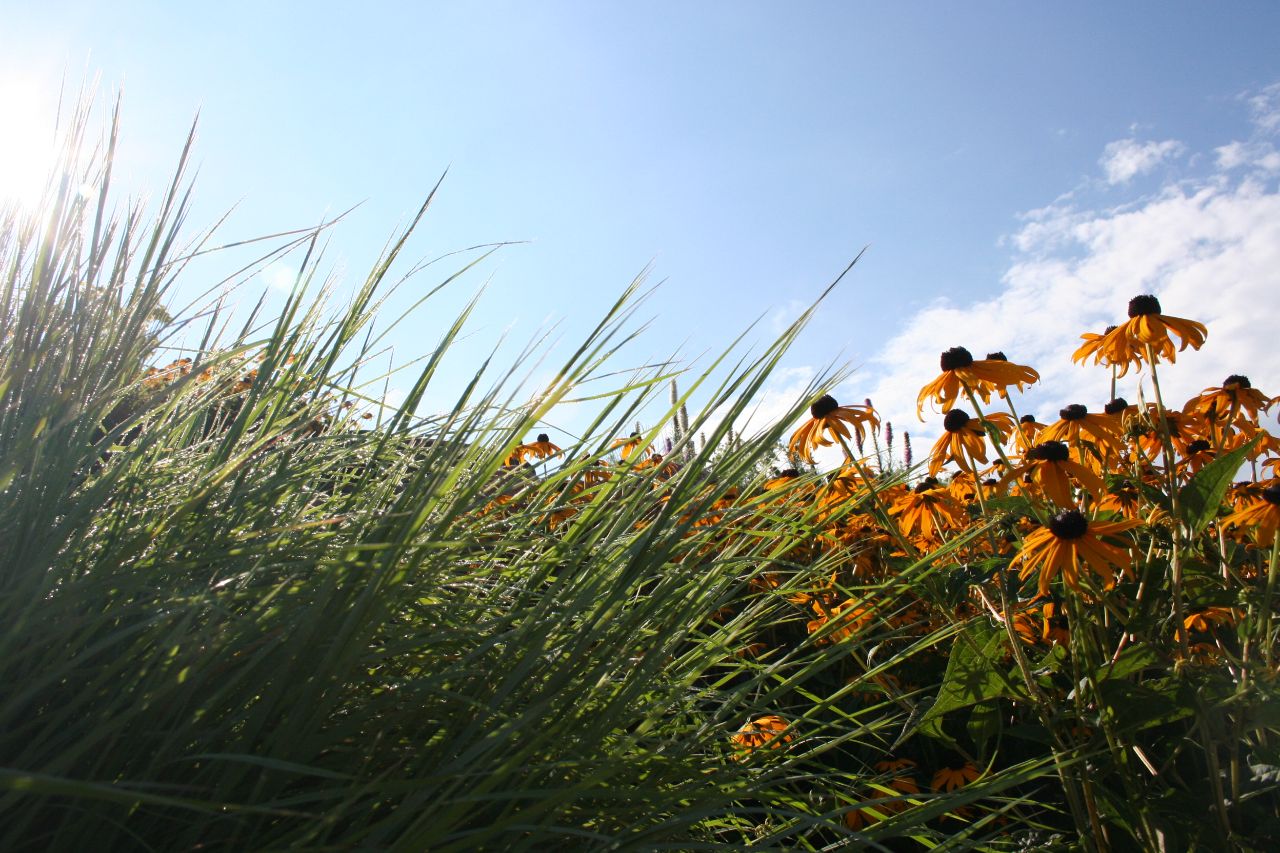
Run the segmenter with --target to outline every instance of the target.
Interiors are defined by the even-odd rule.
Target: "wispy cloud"
[[[1216,161],[1202,158],[1202,174],[1168,181],[1156,190],[1123,201],[1089,202],[1088,185],[1064,193],[1049,205],[1020,215],[1023,225],[1002,242],[1015,252],[995,297],[968,303],[941,297],[913,315],[867,364],[832,393],[842,402],[873,401],[882,418],[911,433],[916,459],[921,460],[941,431],[941,416],[926,404],[924,424],[917,420],[916,397],[920,388],[938,374],[941,351],[962,344],[978,358],[997,350],[1040,371],[1041,382],[1014,400],[1020,414],[1034,414],[1046,423],[1057,419],[1059,409],[1078,402],[1097,412],[1110,399],[1109,370],[1070,361],[1084,331],[1098,332],[1125,319],[1128,299],[1143,292],[1158,295],[1165,313],[1206,322],[1210,333],[1202,351],[1187,351],[1161,373],[1162,393],[1175,405],[1234,373],[1249,375],[1265,393],[1280,394],[1280,347],[1275,346],[1272,316],[1280,286],[1280,169],[1271,168],[1274,135],[1280,130],[1280,85],[1263,90],[1276,109],[1264,108],[1256,96],[1245,100],[1253,116],[1254,132],[1249,140],[1219,147]],[[1186,151],[1179,141],[1136,143],[1130,148],[1113,142],[1100,162],[1109,178],[1148,171],[1165,158]],[[808,369],[777,376],[763,399],[756,421],[782,414],[801,397],[813,375]],[[1149,375],[1144,371],[1123,378],[1117,392],[1132,402],[1152,394]],[[837,454],[820,459],[829,466],[837,462]]]
[[[1166,313],[1206,322],[1210,332],[1203,350],[1183,352],[1175,365],[1161,373],[1162,390],[1175,404],[1234,373],[1248,374],[1269,394],[1280,385],[1280,347],[1275,347],[1272,315],[1280,285],[1280,196],[1269,160],[1275,153],[1267,136],[1280,130],[1279,110],[1265,111],[1250,99],[1257,134],[1225,160],[1220,147],[1217,165],[1193,180],[1184,179],[1118,205],[1089,205],[1070,193],[1048,207],[1024,215],[1024,226],[1007,241],[1016,251],[996,296],[969,304],[941,298],[911,317],[858,377],[883,416],[913,434],[918,459],[940,431],[940,416],[925,406],[926,424],[917,422],[915,399],[920,387],[938,374],[940,352],[956,344],[968,347],[978,359],[996,349],[1039,370],[1043,381],[1027,394],[1015,397],[1019,410],[1051,422],[1064,405],[1079,402],[1096,411],[1109,399],[1109,372],[1104,368],[1071,363],[1081,332],[1101,330],[1124,319],[1128,299],[1142,293],[1156,293]],[[1132,401],[1152,392],[1146,372],[1124,378],[1118,392]],[[1138,154],[1116,176],[1157,161],[1167,154]],[[1182,151],[1180,144],[1167,140],[1152,151]],[[1280,88],[1269,87],[1268,98],[1280,101]],[[1103,156],[1104,169],[1115,160]]]
[[[1105,172],[1107,182],[1112,185],[1126,183],[1136,176],[1150,172],[1164,161],[1180,154],[1183,150],[1182,144],[1176,140],[1152,141],[1139,141],[1135,139],[1125,139],[1111,142],[1105,148],[1099,163]]]

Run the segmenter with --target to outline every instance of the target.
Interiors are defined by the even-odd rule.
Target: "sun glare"
[[[39,199],[56,156],[54,137],[54,105],[45,102],[37,95],[41,90],[33,84],[19,79],[0,78],[0,114],[7,129],[0,137],[0,205],[17,204],[25,206],[34,205]]]

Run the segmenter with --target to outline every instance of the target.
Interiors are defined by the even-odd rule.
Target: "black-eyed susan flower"
[[[884,787],[889,790],[876,789],[872,801],[860,808],[847,811],[843,819],[846,826],[853,831],[874,824],[888,816],[905,810],[910,804],[907,798],[920,795],[921,791],[918,783],[911,772],[916,766],[916,762],[909,759],[891,759],[875,763],[875,768],[882,773],[895,774]]]
[[[1162,314],[1160,302],[1153,294],[1138,295],[1129,301],[1128,314],[1130,319],[1105,336],[1100,349],[1113,364],[1124,358],[1132,358],[1133,352],[1146,360],[1146,347],[1150,346],[1156,360],[1176,361],[1176,353],[1171,335],[1178,337],[1179,343],[1176,351],[1183,351],[1189,346],[1197,350],[1202,346],[1207,335],[1207,328],[1200,322]]]
[[[1120,453],[1124,448],[1124,438],[1117,420],[1109,416],[1089,414],[1085,405],[1072,404],[1060,410],[1060,419],[1042,430],[1038,437],[1040,442],[1059,441],[1073,447],[1085,442],[1092,444],[1102,458]]]
[[[865,440],[865,430],[878,428],[880,422],[878,417],[870,405],[858,405],[842,406],[830,395],[824,395],[810,406],[811,417],[793,435],[788,446],[788,453],[809,463],[813,462],[813,453],[817,448],[833,445],[838,438],[847,449],[847,443],[854,439],[859,443]]]
[[[1195,607],[1184,619],[1183,625],[1188,631],[1205,632],[1212,632],[1214,625],[1234,625],[1239,621],[1240,612],[1234,608],[1218,606]]]
[[[1061,512],[1051,517],[1049,523],[1027,536],[1022,549],[1011,562],[1011,568],[1018,566],[1023,580],[1038,572],[1038,590],[1040,595],[1049,596],[1051,582],[1060,574],[1068,587],[1077,592],[1081,591],[1080,579],[1085,569],[1099,576],[1108,588],[1114,585],[1115,569],[1126,571],[1133,565],[1129,550],[1109,543],[1103,538],[1117,535],[1140,524],[1136,519],[1113,522],[1090,521],[1081,511],[1072,509]]]
[[[731,741],[735,748],[743,755],[762,748],[778,749],[793,740],[794,735],[790,731],[791,727],[787,720],[777,715],[765,715],[747,722],[732,736]]]
[[[823,636],[818,639],[819,643],[837,643],[851,638],[876,619],[873,605],[850,598],[830,607],[821,599],[813,601],[813,608],[818,617],[807,622],[807,630],[811,635],[827,629]]]
[[[774,476],[764,482],[763,488],[768,491],[786,488],[795,482],[799,476],[799,472],[794,468],[787,468],[776,472]]]
[[[953,791],[978,779],[981,774],[973,762],[967,761],[958,766],[949,766],[939,769],[934,775],[931,782],[931,786],[935,791],[946,792]]]
[[[1148,404],[1146,416],[1140,423],[1150,423],[1150,427],[1138,433],[1138,442],[1143,451],[1153,458],[1160,453],[1163,447],[1163,433],[1167,434],[1173,449],[1182,456],[1186,456],[1190,445],[1195,441],[1209,438],[1208,424],[1199,414],[1168,409],[1164,411],[1163,432],[1160,428],[1160,414],[1156,404]]]
[[[917,767],[917,762],[908,758],[895,758],[891,756],[885,756],[887,757],[875,763],[874,767],[878,772],[885,773],[896,773],[906,771],[910,771]]]
[[[559,454],[562,450],[550,441],[548,433],[541,433],[536,436],[535,441],[518,445],[507,459],[507,465],[514,465],[519,464],[529,458],[544,459]]]
[[[918,416],[923,422],[923,405],[926,400],[931,400],[940,406],[942,412],[949,412],[967,390],[989,403],[992,392],[1003,392],[1009,385],[1015,385],[1020,389],[1039,380],[1039,374],[1032,368],[1000,359],[974,360],[971,353],[963,347],[954,347],[941,354],[940,360],[941,374],[922,388],[918,396]]]
[[[620,455],[621,460],[626,461],[635,453],[642,443],[643,439],[639,432],[634,432],[626,437],[617,438],[610,444],[608,451],[618,450]]]
[[[917,534],[923,539],[931,539],[940,529],[953,530],[963,526],[967,518],[964,506],[958,501],[934,478],[928,478],[913,489],[896,495],[890,503],[888,509],[889,515],[897,518],[899,527],[904,535],[910,537]]]
[[[1021,415],[1014,435],[1016,447],[1023,453],[1036,443],[1038,434],[1045,428],[1044,424],[1038,422],[1033,414]]]
[[[1033,611],[1022,611],[1014,614],[1012,618],[1012,626],[1017,637],[1026,645],[1036,645],[1041,639],[1041,628],[1039,620]]]
[[[1136,415],[1138,410],[1136,406],[1129,404],[1125,398],[1121,397],[1116,397],[1104,405],[1103,411],[1105,415],[1111,416],[1117,418],[1123,425],[1126,420]]]
[[[944,432],[935,444],[931,452],[928,475],[933,476],[949,461],[954,461],[963,471],[974,472],[973,462],[987,463],[986,439],[987,433],[980,420],[973,418],[964,410],[952,408],[943,420]],[[994,413],[984,420],[995,425],[1002,439],[1006,439],[1013,429],[1012,417],[1003,413]]]
[[[1093,470],[1071,460],[1068,445],[1058,441],[1044,441],[1035,445],[1027,451],[1023,458],[1023,464],[1017,466],[1004,477],[1005,482],[1021,476],[1026,476],[1039,487],[1046,497],[1061,508],[1074,506],[1072,479],[1077,482],[1096,499],[1100,499],[1105,490],[1105,483]]]
[[[1232,424],[1239,415],[1255,424],[1259,421],[1259,412],[1265,412],[1276,402],[1276,398],[1269,397],[1253,387],[1248,376],[1234,374],[1227,377],[1221,386],[1207,388],[1184,407],[1185,411],[1198,413],[1215,426]]]
[[[1209,441],[1202,439],[1196,439],[1187,444],[1182,460],[1177,464],[1181,472],[1197,472],[1210,462],[1214,460],[1217,455]]]
[[[1041,609],[1042,623],[1041,638],[1047,642],[1064,646],[1069,646],[1070,637],[1069,622],[1060,598],[1054,597],[1051,601],[1044,604]]]
[[[1073,354],[1072,359],[1073,363],[1083,363],[1092,356],[1093,363],[1117,368],[1116,376],[1124,376],[1131,367],[1141,367],[1142,355],[1140,348],[1135,348],[1128,338],[1116,335],[1118,327],[1113,325],[1107,327],[1103,333],[1085,333],[1080,336],[1085,342]]]
[[[1232,526],[1253,531],[1254,541],[1261,547],[1269,547],[1274,543],[1277,530],[1280,529],[1280,482],[1275,482],[1262,489],[1256,498],[1221,521],[1224,528]]]

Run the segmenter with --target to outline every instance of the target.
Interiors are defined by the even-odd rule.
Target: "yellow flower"
[[[872,622],[875,617],[874,607],[860,602],[856,599],[850,598],[831,608],[820,600],[814,602],[813,609],[818,614],[817,618],[807,623],[808,633],[813,634],[819,632],[830,623],[834,626],[829,632],[819,639],[819,643],[837,643],[853,637],[863,628]]]
[[[527,458],[531,457],[539,459],[544,459],[559,454],[562,449],[550,442],[547,433],[538,434],[534,442],[518,445],[505,461],[508,466],[520,464]]]
[[[927,398],[940,405],[942,413],[949,412],[967,390],[976,395],[988,403],[992,392],[1003,392],[1009,385],[1015,385],[1020,389],[1039,380],[1039,375],[1034,369],[1007,361],[1001,357],[975,361],[969,351],[963,347],[954,347],[941,354],[940,365],[942,372],[937,378],[923,387],[918,396],[918,417],[923,421],[923,405]]]
[[[1039,571],[1038,588],[1040,596],[1048,596],[1051,582],[1060,572],[1066,585],[1077,592],[1081,590],[1080,581],[1082,570],[1087,569],[1100,576],[1108,588],[1114,584],[1114,567],[1126,572],[1132,565],[1131,555],[1126,549],[1107,543],[1102,537],[1112,536],[1139,525],[1141,521],[1092,522],[1077,510],[1066,510],[1050,518],[1049,523],[1027,536],[1023,547],[1010,566],[1021,565],[1020,577],[1024,580]]]
[[[1234,526],[1253,530],[1256,544],[1260,547],[1269,547],[1274,543],[1277,530],[1280,529],[1280,482],[1272,484],[1261,490],[1259,497],[1251,501],[1238,511],[1221,520],[1221,524],[1224,528]]]
[[[620,451],[620,456],[621,460],[626,461],[636,450],[639,447],[643,440],[639,432],[633,432],[630,436],[614,439],[607,450],[611,451],[617,449]]]
[[[1178,351],[1184,351],[1188,345],[1197,350],[1202,346],[1207,335],[1207,328],[1199,322],[1162,314],[1159,300],[1153,294],[1135,296],[1129,303],[1128,312],[1130,319],[1105,336],[1100,351],[1113,363],[1118,363],[1123,358],[1145,360],[1147,345],[1151,347],[1157,361],[1163,358],[1172,363],[1177,360],[1171,334],[1179,339]]]
[[[811,418],[794,433],[788,446],[788,452],[809,463],[813,462],[812,452],[817,448],[833,445],[837,437],[847,443],[856,434],[859,443],[865,438],[867,425],[874,429],[879,427],[879,418],[869,405],[840,406],[832,396],[825,395],[810,406]]]
[[[1184,627],[1189,631],[1210,632],[1215,624],[1234,625],[1239,619],[1240,613],[1233,608],[1217,606],[1196,608],[1184,618]]]
[[[1118,326],[1109,326],[1102,334],[1094,333],[1085,333],[1080,337],[1086,342],[1073,353],[1072,362],[1082,363],[1092,356],[1095,364],[1101,364],[1120,368],[1116,376],[1124,376],[1131,366],[1138,367],[1142,364],[1141,355],[1127,338],[1113,335],[1117,330]]]
[[[789,732],[790,724],[782,717],[775,715],[766,715],[757,718],[743,725],[731,739],[732,743],[743,755],[764,747],[776,749],[793,740],[793,735]]]
[[[1040,442],[1059,441],[1074,446],[1084,441],[1093,444],[1097,450],[1099,456],[1105,457],[1120,453],[1124,448],[1124,439],[1117,419],[1107,415],[1090,415],[1083,404],[1072,404],[1060,410],[1060,419],[1041,431],[1038,437]]]
[[[1185,411],[1199,413],[1215,425],[1233,423],[1239,414],[1256,425],[1259,411],[1266,412],[1278,399],[1269,397],[1253,387],[1247,376],[1233,374],[1225,379],[1221,387],[1206,388],[1185,407]]]
[[[977,767],[971,762],[967,761],[959,767],[945,767],[938,770],[932,778],[931,786],[934,790],[948,792],[955,790],[979,778],[981,774]]]
[[[1040,488],[1048,499],[1060,507],[1070,507],[1075,505],[1071,480],[1073,478],[1096,499],[1100,499],[1105,491],[1105,483],[1094,471],[1070,459],[1070,454],[1066,445],[1058,441],[1044,441],[1029,449],[1023,459],[1023,463],[1004,476],[1002,483],[1020,476],[1029,476]]]
[[[944,418],[944,433],[935,444],[931,452],[929,471],[929,476],[935,476],[945,463],[953,460],[963,471],[974,472],[973,462],[987,463],[987,454],[985,440],[988,435],[981,422],[960,409],[951,409]],[[1002,438],[1006,438],[1014,428],[1011,417],[1003,413],[996,413],[988,416],[985,420],[995,425]]]
[[[1034,415],[1029,414],[1021,416],[1014,435],[1017,448],[1024,453],[1037,441],[1038,434],[1045,428],[1044,424],[1037,422]]]
[[[917,762],[908,758],[898,758],[886,757],[885,759],[875,763],[874,767],[878,772],[887,773],[913,769],[917,766]]]
[[[964,507],[944,488],[934,478],[929,478],[910,491],[905,492],[894,499],[888,509],[889,515],[898,517],[898,524],[905,537],[917,532],[924,539],[929,539],[940,529],[956,529],[963,526],[967,518]]]

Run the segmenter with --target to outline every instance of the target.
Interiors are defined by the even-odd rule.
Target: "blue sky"
[[[363,203],[333,234],[327,257],[354,282],[447,167],[439,202],[409,251],[424,258],[491,240],[528,240],[499,252],[437,315],[490,281],[467,352],[479,358],[505,328],[524,339],[552,318],[572,340],[647,264],[664,284],[643,313],[656,319],[635,359],[716,351],[759,316],[762,339],[816,295],[865,245],[870,249],[794,348],[765,405],[768,412],[834,359],[859,368],[839,396],[853,400],[871,395],[903,429],[917,388],[933,376],[937,352],[953,345],[1023,347],[1014,360],[1058,358],[1087,327],[1067,325],[1121,313],[1130,294],[1203,287],[1174,280],[1217,239],[1222,264],[1202,274],[1250,276],[1238,296],[1276,307],[1267,270],[1276,237],[1267,225],[1279,170],[1269,167],[1268,87],[1280,81],[1280,7],[1274,3],[973,4],[553,3],[105,3],[7,4],[0,33],[0,98],[21,102],[34,123],[52,114],[60,79],[99,75],[102,93],[125,88],[122,169],[128,186],[158,188],[197,109],[200,114],[196,224],[238,207],[221,234],[228,240],[312,224],[329,214]],[[1055,304],[1071,291],[1080,295],[1076,312],[1059,307],[1034,336],[1020,335],[1014,304]],[[1087,387],[1068,371],[1041,394],[1047,407]],[[414,328],[396,339],[397,357],[407,361],[435,331]],[[1202,359],[1206,382],[1243,368]],[[1141,243],[1155,234],[1183,249],[1166,256]],[[1166,304],[1166,312],[1201,318],[1202,306]],[[1233,358],[1272,358],[1236,344]],[[1162,264],[1126,268],[1119,256]],[[1169,211],[1171,195],[1185,200],[1179,218]],[[1127,229],[1145,213],[1148,231]],[[1218,292],[1224,317],[1235,302]]]

